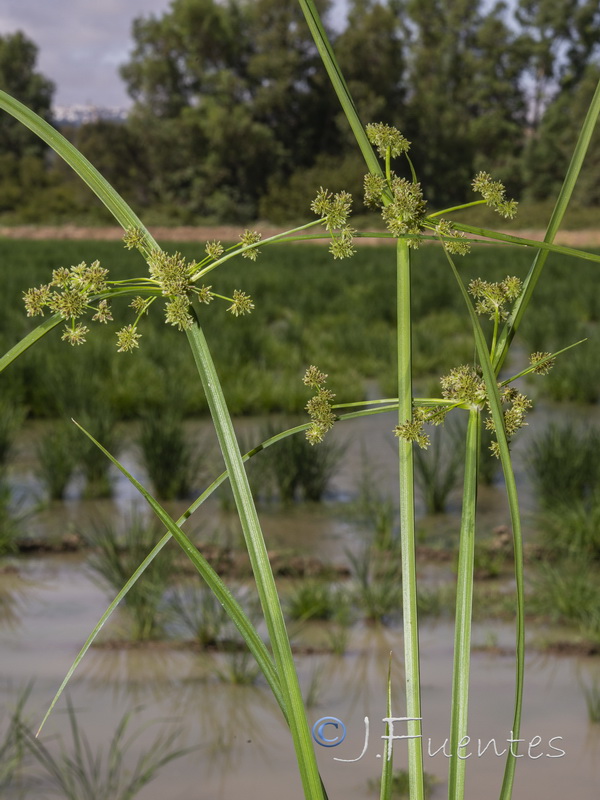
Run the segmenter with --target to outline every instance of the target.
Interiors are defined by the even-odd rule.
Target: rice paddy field
[[[77,759],[81,774],[129,774],[145,751],[158,766],[156,779],[129,796],[115,788],[110,798],[228,800],[235,796],[301,798],[302,792],[284,722],[230,626],[173,547],[103,630],[71,684],[70,697],[50,719],[44,738],[48,756],[26,745],[19,759],[13,713],[22,697],[24,730],[35,729],[77,651],[122,582],[160,535],[131,486],[82,444],[70,418],[81,420],[176,516],[223,469],[185,336],[166,324],[158,309],[142,321],[139,351],[117,354],[115,330],[131,321],[131,309],[115,304],[113,325],[91,324],[87,343],[76,349],[61,341],[59,326],[3,373],[0,382],[0,709],[0,794],[10,800],[71,796],[60,782],[68,758]],[[596,799],[600,785],[600,514],[598,450],[600,443],[600,301],[596,264],[552,255],[502,378],[520,372],[532,351],[555,351],[586,338],[558,360],[550,375],[521,379],[518,386],[535,401],[529,424],[514,440],[515,464],[525,518],[528,642],[523,735],[527,740],[517,771],[514,799],[561,800],[574,785],[581,800]],[[322,449],[306,447],[299,436],[254,458],[248,465],[291,634],[311,724],[329,718],[344,722],[348,734],[339,747],[318,747],[319,764],[332,797],[376,798],[388,662],[399,686],[403,684],[394,413],[337,424]],[[301,380],[308,365],[318,364],[340,403],[394,396],[395,265],[392,249],[387,245],[362,247],[351,260],[334,261],[324,245],[265,246],[256,262],[235,259],[210,275],[213,292],[230,297],[235,288],[250,294],[256,307],[249,317],[234,318],[220,300],[202,308],[203,323],[244,450],[281,429],[304,420],[309,391]],[[462,419],[435,430],[430,449],[417,459],[419,564],[424,709],[429,797],[438,800],[446,795],[447,755],[442,751],[449,721],[456,546],[461,494],[460,438]],[[498,795],[504,759],[497,757],[510,735],[514,648],[514,601],[509,516],[496,460],[483,458],[480,475],[471,717],[473,753],[466,785],[469,798]],[[439,396],[439,377],[475,359],[468,319],[444,254],[425,245],[414,256],[413,283],[415,384],[419,396]],[[98,260],[117,280],[144,273],[145,263],[115,241],[0,240],[0,342],[3,352],[33,327],[20,299],[24,290],[48,281],[53,268]],[[255,604],[230,495],[223,488],[190,521],[189,531],[251,615]],[[458,262],[464,282],[526,275],[530,252],[485,245]],[[131,731],[146,725],[138,738],[114,740],[123,712],[131,712]],[[168,242],[165,249],[201,257],[202,244]],[[107,760],[88,762],[84,738]],[[123,764],[108,758],[111,746],[123,756]],[[395,796],[404,798],[400,771]],[[398,770],[407,765],[399,747]]]

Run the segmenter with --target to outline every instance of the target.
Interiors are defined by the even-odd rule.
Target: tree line
[[[166,13],[134,20],[131,58],[120,70],[134,106],[125,122],[98,121],[62,130],[147,219],[182,223],[237,222],[260,218],[278,222],[305,217],[318,185],[352,191],[359,211],[364,168],[295,0],[174,0]],[[600,7],[597,0],[516,0],[511,4],[481,0],[349,0],[347,20],[341,29],[332,27],[332,0],[319,0],[339,62],[364,122],[379,121],[396,126],[412,142],[411,157],[431,206],[468,201],[471,176],[483,168],[504,182],[510,195],[527,200],[544,200],[557,192],[581,121],[600,75]],[[32,135],[4,114],[0,120],[0,217],[36,221],[80,215],[82,205],[97,214],[85,191]],[[21,33],[0,36],[0,80],[2,87],[47,118],[51,118],[52,83],[36,71],[37,46]],[[596,136],[576,200],[582,205],[600,205],[600,185],[594,165],[600,162],[600,140]]]

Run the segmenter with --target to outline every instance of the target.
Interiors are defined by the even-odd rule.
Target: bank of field
[[[226,312],[228,303],[217,300],[201,309],[202,319],[234,415],[301,411],[309,395],[301,380],[307,366],[314,363],[330,375],[330,384],[340,401],[395,394],[395,278],[388,245],[362,247],[351,260],[334,261],[324,245],[264,246],[256,262],[235,258],[206,281],[216,293],[230,296],[236,288],[251,294],[256,307],[250,316],[237,318]],[[156,308],[142,321],[140,350],[132,354],[117,354],[115,330],[134,319],[126,303],[114,302],[114,324],[89,323],[88,343],[66,354],[60,326],[8,370],[1,391],[25,406],[30,417],[60,417],[97,407],[109,408],[115,417],[125,419],[174,403],[185,416],[205,414],[206,410],[183,335],[165,325],[163,315]],[[522,357],[533,351],[554,351],[588,336],[588,342],[569,352],[546,379],[535,381],[535,391],[553,400],[596,403],[600,395],[600,361],[597,357],[600,296],[597,290],[598,264],[552,255],[520,336]],[[457,365],[474,361],[464,306],[443,253],[435,246],[425,246],[415,254],[413,287],[415,368],[419,392],[437,393],[437,378]],[[49,281],[52,269],[98,259],[115,280],[145,273],[143,259],[114,242],[4,240],[0,244],[3,290],[0,296],[0,344],[5,350],[40,320],[26,318],[21,296],[25,289]],[[474,276],[496,281],[509,274],[524,277],[533,256],[532,250],[476,245],[472,254],[458,262],[466,283]],[[191,258],[203,256],[203,245],[167,243],[165,248]]]

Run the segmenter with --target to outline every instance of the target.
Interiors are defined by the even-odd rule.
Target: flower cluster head
[[[420,184],[397,176],[392,172],[389,184],[383,176],[367,174],[364,179],[364,197],[366,205],[373,208],[381,208],[381,214],[390,232],[395,236],[413,234],[408,241],[410,247],[417,248],[420,243],[420,234],[425,218],[426,205]]]
[[[505,306],[514,302],[518,297],[521,291],[522,283],[520,279],[516,277],[507,276],[503,281],[494,283],[483,281],[479,279],[475,279],[470,282],[468,290],[473,297],[478,300],[475,310],[480,315],[486,314],[491,319],[507,319],[508,313]]]
[[[473,180],[472,187],[475,192],[480,193],[485,201],[487,206],[493,209],[503,217],[511,219],[515,217],[517,210],[518,203],[514,200],[507,200],[505,196],[505,188],[501,182],[492,180],[488,172],[480,171]]]
[[[481,407],[485,404],[486,398],[486,393],[485,382],[479,373],[472,367],[465,365],[453,368],[447,375],[443,376],[440,380],[442,391],[442,396],[447,399],[452,400],[464,405]]]
[[[455,231],[453,223],[447,220],[440,219],[435,228],[436,233],[443,238],[443,245],[446,251],[453,254],[462,255],[467,255],[470,251],[470,243],[466,238],[466,234],[462,231]]]
[[[555,357],[551,357],[551,353],[547,352],[535,352],[530,355],[529,360],[535,374],[545,375],[550,372],[556,361]]]
[[[408,152],[411,143],[395,128],[382,123],[371,123],[366,126],[367,136],[369,140],[377,149],[379,156],[384,160],[389,153],[390,157],[397,157]]]
[[[527,412],[531,409],[532,403],[530,399],[513,387],[499,387],[501,390],[500,397],[503,408],[503,419],[505,432],[508,442],[516,432],[527,424],[525,420]],[[496,426],[490,412],[485,420],[485,427],[492,432],[496,432]],[[500,457],[500,449],[497,439],[490,444],[490,451],[498,458]]]
[[[348,223],[348,218],[351,212],[352,198],[350,194],[344,191],[334,194],[320,186],[315,198],[311,203],[311,210],[318,216],[323,219],[323,224],[332,237],[330,251],[334,258],[344,258],[352,256],[355,252],[353,245],[353,237],[356,232]]]
[[[306,433],[306,437],[311,445],[322,442],[325,435],[333,426],[336,418],[331,405],[336,395],[324,386],[328,376],[320,371],[316,366],[312,365],[307,369],[303,379],[304,384],[315,390],[316,394],[310,399],[305,407],[311,419],[311,424]]]
[[[251,248],[242,252],[242,257],[255,261],[260,252],[255,246],[261,239],[261,234],[256,231],[252,231],[247,228],[240,236],[242,246]]]
[[[427,449],[431,443],[429,435],[424,430],[424,425],[428,424],[436,426],[443,425],[448,409],[442,406],[436,405],[415,405],[413,408],[412,419],[406,421],[405,423],[397,425],[394,430],[395,435],[403,440],[416,443],[422,449]]]
[[[251,297],[247,294],[238,290],[234,290],[232,305],[227,310],[237,317],[250,313],[255,307]]]
[[[220,241],[212,241],[206,243],[205,251],[210,258],[214,260],[218,260],[224,252],[224,249]]]
[[[107,290],[107,280],[108,270],[101,267],[98,260],[89,265],[84,262],[69,268],[63,267],[53,270],[50,283],[28,289],[23,295],[27,316],[43,315],[46,309],[61,316],[67,323],[62,339],[73,345],[83,344],[89,329],[78,321],[89,309],[95,310],[94,320],[102,322],[112,319],[108,303],[104,298],[95,309],[91,304],[99,295]]]
[[[142,229],[134,227],[130,227],[125,232],[123,236],[123,242],[125,247],[130,250],[135,248],[143,252],[148,248],[148,243],[146,235]]]

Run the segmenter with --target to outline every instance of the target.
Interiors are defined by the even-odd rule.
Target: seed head
[[[234,290],[233,295],[233,303],[227,310],[237,317],[251,312],[255,307],[250,296],[243,292],[238,290]]]

